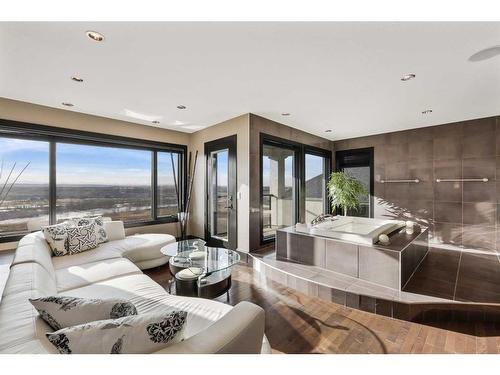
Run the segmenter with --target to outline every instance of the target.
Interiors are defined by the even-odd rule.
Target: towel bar
[[[437,178],[436,181],[436,182],[440,183],[438,182],[487,182],[490,180],[487,178],[472,178],[454,179],[441,179]]]
[[[380,179],[380,183],[418,183],[421,181],[418,179],[410,179],[392,180],[386,180],[382,179],[381,181]]]

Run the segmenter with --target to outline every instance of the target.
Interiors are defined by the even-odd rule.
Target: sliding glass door
[[[273,144],[264,144],[262,151],[262,237],[264,241],[274,237],[276,229],[286,227],[295,224],[296,220],[296,154],[296,150]]]
[[[288,227],[294,225],[298,222],[309,222],[319,215],[330,212],[329,203],[326,190],[326,184],[331,168],[331,151],[310,146],[261,133],[260,140],[261,160],[260,177],[261,183],[260,190],[260,222],[261,244],[265,244],[274,240],[277,229]]]

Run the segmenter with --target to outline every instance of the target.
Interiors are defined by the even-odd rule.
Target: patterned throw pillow
[[[113,320],[102,320],[62,329],[55,332],[46,334],[49,341],[63,354],[146,354],[155,352],[184,339],[184,330],[187,314],[183,311],[173,311],[166,313],[154,313],[129,316]]]
[[[55,257],[56,256],[61,256],[68,255],[69,253],[68,235],[67,230],[68,225],[65,221],[64,223],[48,226],[41,227],[42,234],[49,245]]]
[[[31,303],[39,313],[40,317],[50,325],[54,330],[58,330],[67,327],[98,320],[113,319],[131,315],[137,315],[137,310],[134,304],[124,299],[91,299],[63,296],[51,296],[35,299],[30,299]]]
[[[69,254],[76,254],[88,250],[96,248],[98,244],[96,232],[96,224],[92,222],[92,224],[80,226],[72,227],[67,227],[68,239],[68,246]]]
[[[89,225],[95,223],[96,225],[96,233],[98,244],[102,243],[107,242],[108,238],[107,233],[104,226],[104,220],[100,215],[95,217],[89,217],[73,218],[69,221],[75,226],[82,226]]]

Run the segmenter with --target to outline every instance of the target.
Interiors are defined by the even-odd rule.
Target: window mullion
[[[56,180],[56,153],[57,143],[52,140],[49,144],[49,221],[51,225],[56,224],[57,220],[56,213],[56,203],[57,199]]]

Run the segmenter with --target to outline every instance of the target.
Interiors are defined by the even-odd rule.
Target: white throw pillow
[[[39,313],[40,317],[44,320],[55,330],[59,330],[66,327],[73,326],[98,320],[113,319],[131,315],[137,315],[137,310],[134,304],[126,300],[117,298],[115,299],[90,299],[62,296],[50,296],[34,299],[29,299],[31,303]]]
[[[68,239],[68,249],[70,254],[75,254],[96,248],[98,244],[96,232],[96,224],[92,222],[92,224],[80,226],[72,227],[67,227]]]
[[[104,225],[104,219],[100,216],[94,217],[85,217],[73,218],[69,221],[75,226],[86,226],[91,224],[95,224],[96,235],[98,243],[99,244],[106,242],[108,239],[107,232]]]
[[[42,234],[49,245],[51,249],[54,256],[61,256],[68,255],[69,253],[68,235],[67,231],[68,223],[64,222],[59,224],[41,227]]]
[[[49,341],[63,354],[146,354],[155,352],[184,339],[184,330],[187,314],[183,311],[173,311],[166,313],[154,313],[130,316],[112,320],[102,320],[62,329],[55,332],[46,334]]]

